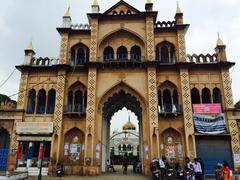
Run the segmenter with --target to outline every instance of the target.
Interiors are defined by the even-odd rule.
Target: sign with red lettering
[[[197,114],[218,114],[222,113],[221,106],[221,104],[193,104],[194,113]]]

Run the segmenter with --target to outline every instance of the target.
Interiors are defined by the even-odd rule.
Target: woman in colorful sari
[[[230,167],[226,161],[223,161],[223,168],[224,180],[230,180]]]

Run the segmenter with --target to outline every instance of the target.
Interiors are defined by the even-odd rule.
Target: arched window
[[[85,91],[84,94],[84,113],[86,111],[87,105],[87,91]]]
[[[104,60],[113,60],[114,58],[114,51],[112,47],[111,46],[107,46],[104,50]]]
[[[126,151],[126,145],[125,144],[122,146],[122,150],[125,151]]]
[[[130,52],[131,54],[131,60],[135,61],[134,60],[140,61],[141,59],[141,48],[138,46],[136,45],[132,47]]]
[[[68,100],[67,111],[72,112],[73,110],[73,93],[74,92],[70,91],[68,93]]]
[[[112,14],[114,15],[117,15],[117,12],[115,11],[114,10]]]
[[[35,110],[36,100],[36,91],[33,89],[32,88],[29,92],[28,97],[27,112],[29,114],[34,114]]]
[[[215,87],[213,90],[213,103],[220,103],[221,105],[221,92],[219,88]]]
[[[71,48],[70,63],[72,65],[84,65],[87,61],[88,63],[89,57],[89,51],[88,47],[80,43]]]
[[[71,65],[75,65],[76,54],[75,51],[77,50],[73,49],[71,51],[71,58],[70,63]]]
[[[78,49],[77,54],[77,63],[75,64],[80,65],[81,65],[85,63],[86,62],[86,58],[85,55],[86,55],[85,51],[82,47]]]
[[[167,89],[166,88],[163,92],[163,102],[164,112],[172,112],[172,107],[171,92]]]
[[[211,97],[210,90],[209,89],[205,87],[205,88],[202,89],[202,104],[206,104],[211,103]]]
[[[163,109],[162,108],[162,94],[160,90],[158,90],[158,109],[159,113],[161,113]]]
[[[46,109],[46,91],[43,89],[41,89],[38,94],[37,109],[37,114],[44,114]]]
[[[161,49],[161,63],[169,63],[169,54],[168,47],[167,46],[163,46]]]
[[[129,9],[127,12],[128,15],[132,14],[132,13]]]
[[[118,148],[119,151],[121,151],[121,145],[119,145]]]
[[[83,95],[82,91],[79,90],[75,92],[74,104],[75,108],[74,106],[74,112],[82,112],[83,106]]]
[[[175,89],[173,92],[173,99],[174,111],[178,112],[179,110],[179,99],[178,101],[179,98],[177,90]]]
[[[130,144],[128,144],[127,149],[129,151],[131,151],[132,147]]]
[[[191,91],[191,98],[192,104],[200,104],[200,95],[198,89],[194,87]]]
[[[125,14],[124,11],[120,11],[120,15],[124,15]]]
[[[128,58],[128,52],[126,47],[124,46],[120,46],[117,50],[117,58],[120,60],[127,60]]]
[[[175,47],[172,43],[165,41],[163,42],[158,45],[157,44],[156,51],[156,60],[157,60],[161,63],[166,64],[170,63],[174,63],[176,62]]]
[[[48,93],[48,97],[47,110],[47,114],[53,114],[54,113],[55,105],[56,91],[53,89],[51,89]]]

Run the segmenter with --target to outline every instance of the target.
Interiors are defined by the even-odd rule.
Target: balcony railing
[[[86,109],[83,105],[79,104],[75,104],[77,105],[66,105],[64,108],[64,114],[67,115],[71,115],[69,116],[74,115],[72,116],[76,115],[79,116],[87,114],[86,113]]]
[[[161,107],[162,106],[158,106],[158,113],[161,114],[166,114],[164,115],[168,114],[172,114],[176,116],[180,115],[181,113],[181,109],[180,105],[165,104]]]
[[[127,55],[129,54],[109,54],[107,55],[102,56],[104,57],[100,57],[99,56],[98,61],[109,62],[141,62],[145,61],[145,57],[143,56],[142,56],[135,54]]]

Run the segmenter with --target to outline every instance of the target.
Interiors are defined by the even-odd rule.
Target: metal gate
[[[0,149],[0,171],[6,171],[7,167],[8,157],[8,151],[10,150],[6,149]]]
[[[229,163],[231,170],[234,170],[233,165],[233,163],[230,137],[224,136],[196,136],[196,140],[197,156],[202,158],[205,165],[205,174],[215,174],[215,170],[217,163],[222,163],[224,159],[225,160]]]

